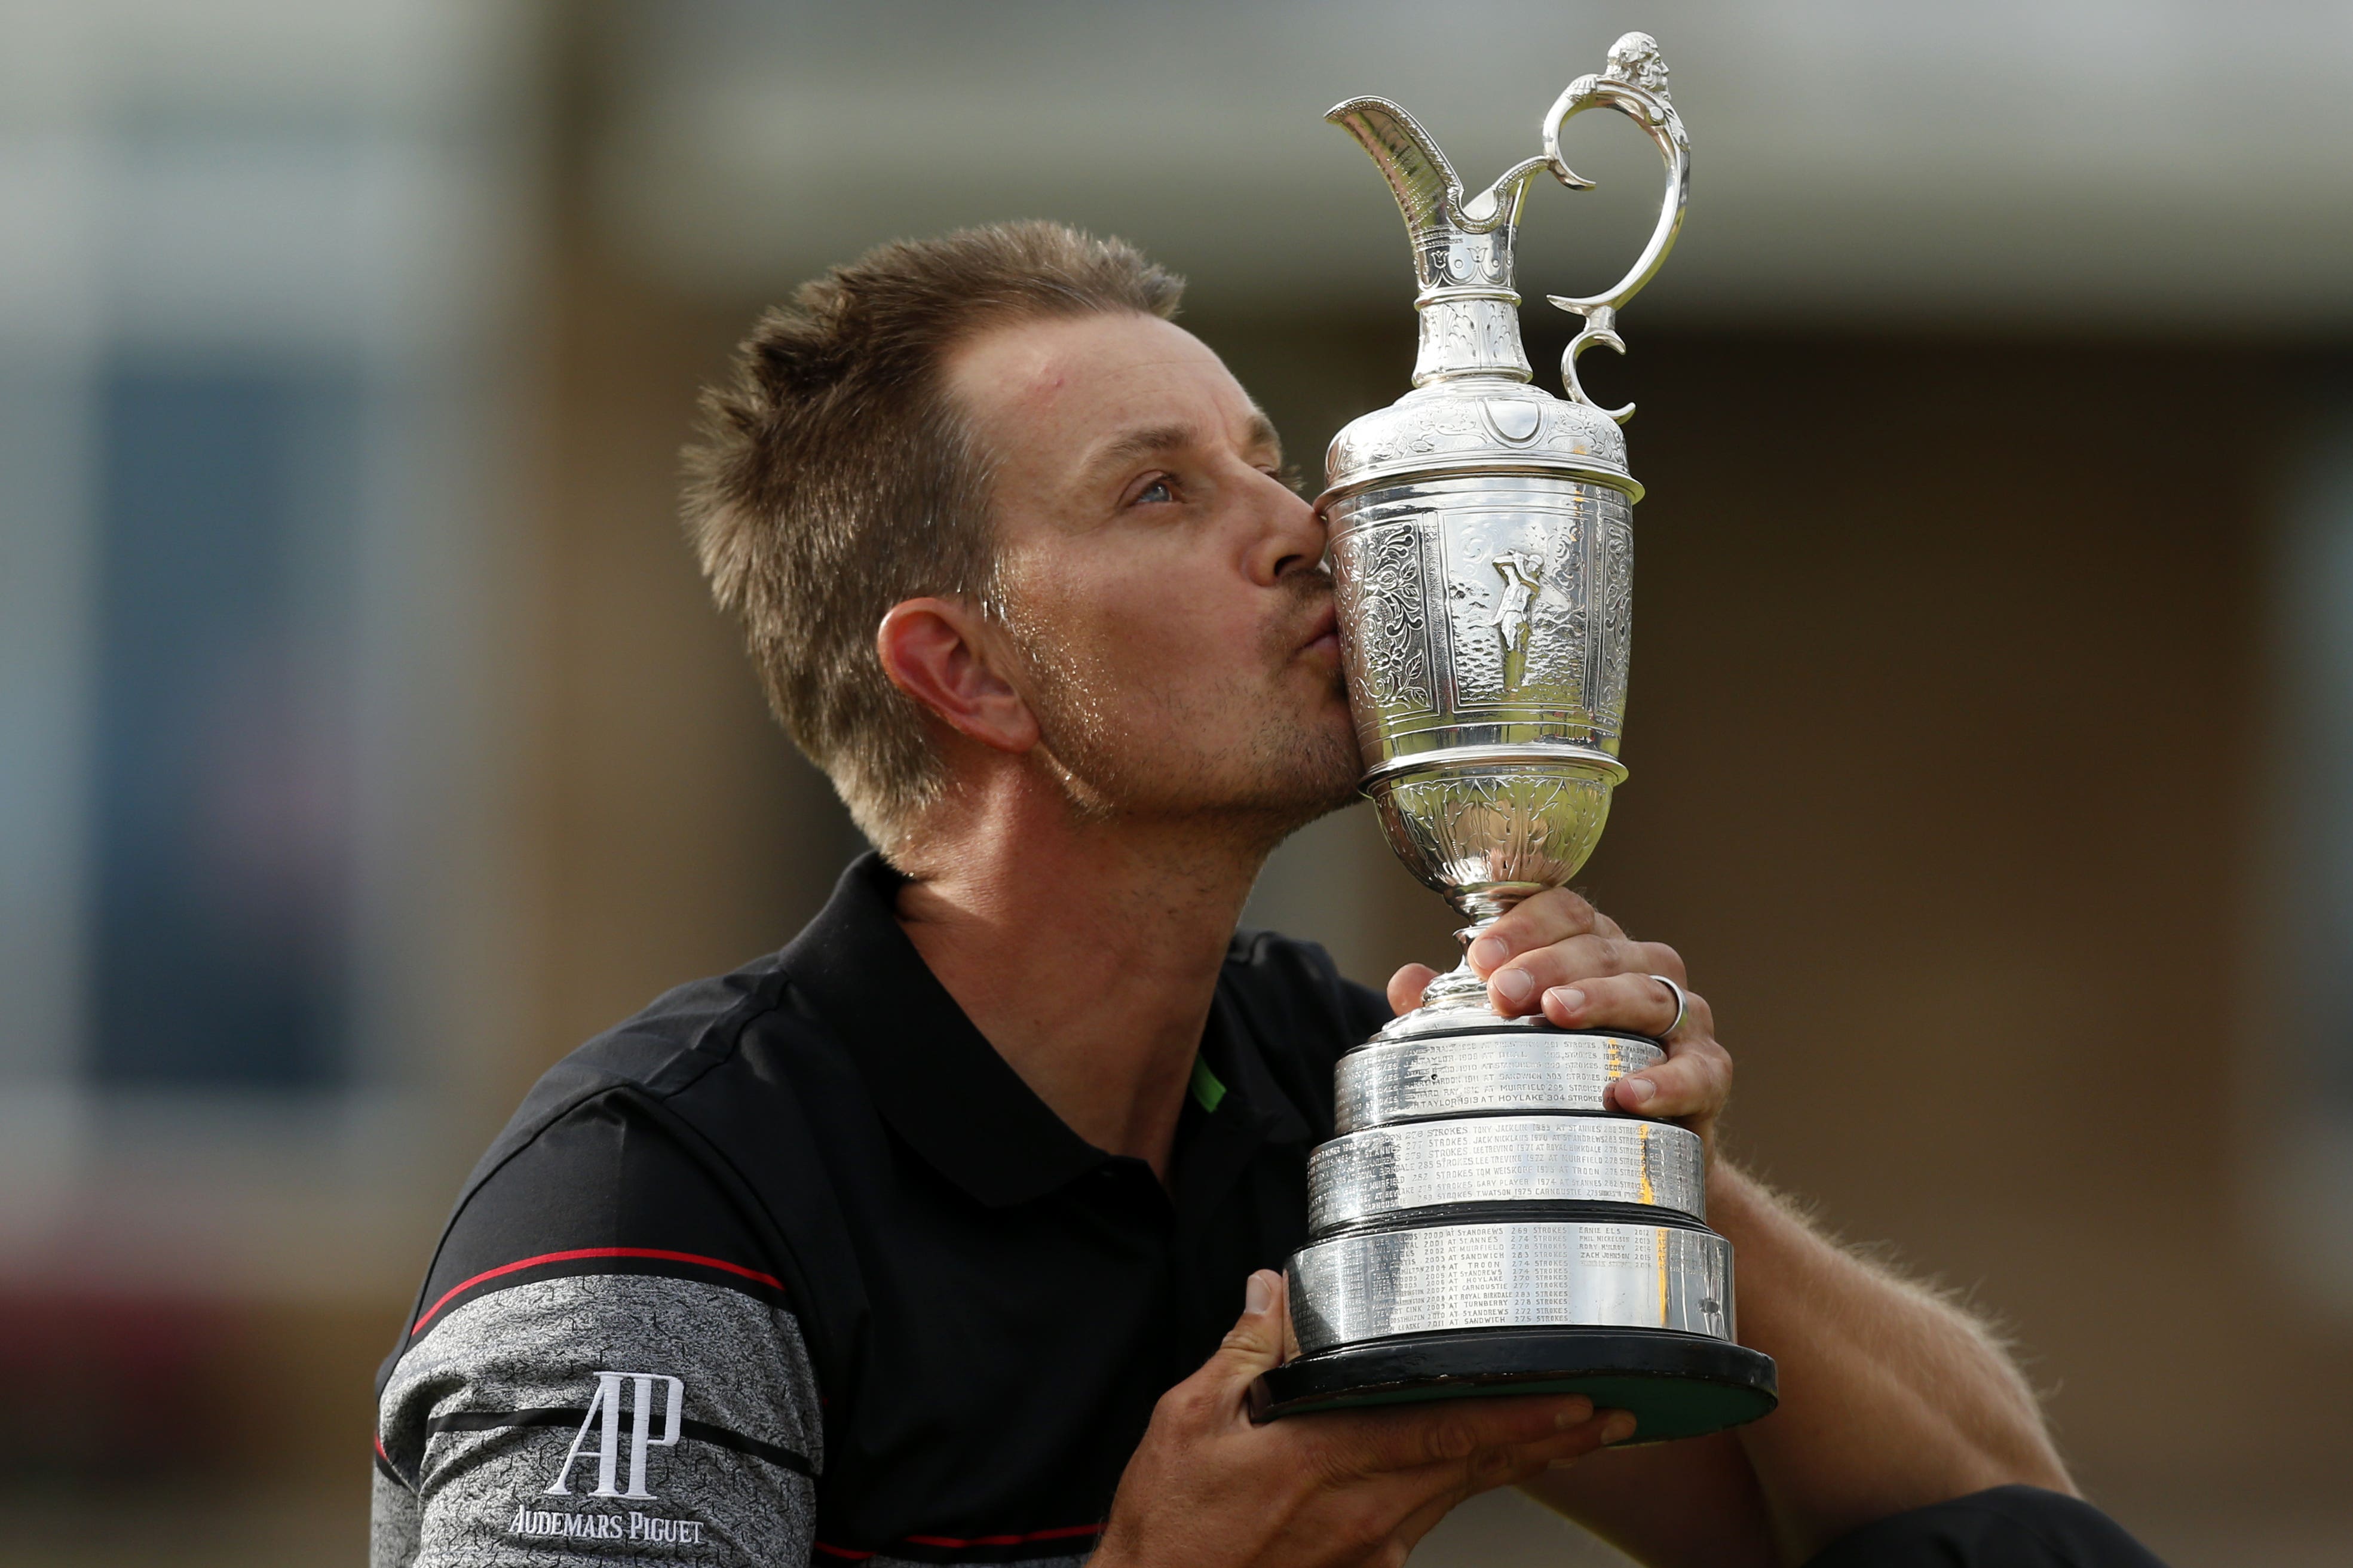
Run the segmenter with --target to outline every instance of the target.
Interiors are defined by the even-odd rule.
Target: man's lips
[[[1336,659],[1338,656],[1335,608],[1327,603],[1315,616],[1300,646],[1301,651],[1326,654]]]

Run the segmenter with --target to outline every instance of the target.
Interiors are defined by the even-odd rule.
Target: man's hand
[[[1667,1059],[1611,1085],[1610,1104],[1616,1110],[1678,1122],[1701,1135],[1712,1152],[1714,1124],[1730,1096],[1732,1058],[1715,1038],[1713,1015],[1704,997],[1689,990],[1683,962],[1672,948],[1634,940],[1579,895],[1562,888],[1532,896],[1504,915],[1468,951],[1472,967],[1487,980],[1492,1005],[1505,1017],[1538,1013],[1564,1028],[1617,1028],[1658,1037],[1673,1024],[1677,1003],[1668,988],[1651,976],[1664,974],[1685,987],[1689,1011],[1666,1041]],[[1388,984],[1388,1002],[1400,1014],[1416,1006],[1436,972],[1419,964],[1401,968]]]
[[[1261,1270],[1250,1279],[1244,1313],[1202,1370],[1164,1395],[1118,1489],[1092,1568],[1338,1568],[1345,1564],[1401,1565],[1412,1546],[1453,1506],[1479,1491],[1519,1482],[1630,1435],[1634,1418],[1621,1412],[1596,1412],[1583,1396],[1479,1397],[1375,1410],[1299,1415],[1257,1426],[1249,1418],[1249,1396],[1254,1380],[1282,1361],[1288,1319],[1281,1275]]]

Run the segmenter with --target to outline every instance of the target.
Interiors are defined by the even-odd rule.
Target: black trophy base
[[[1254,1391],[1253,1413],[1261,1421],[1305,1413],[1475,1396],[1578,1394],[1591,1397],[1597,1409],[1626,1409],[1637,1417],[1635,1444],[1694,1436],[1756,1420],[1778,1405],[1777,1375],[1773,1360],[1756,1350],[1704,1336],[1656,1330],[1613,1328],[1546,1328],[1461,1331],[1360,1342],[1300,1357],[1264,1374]]]

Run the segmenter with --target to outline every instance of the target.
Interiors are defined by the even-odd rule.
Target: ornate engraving
[[[1405,460],[1419,467],[1456,460],[1510,460],[1525,455],[1557,458],[1563,469],[1620,477],[1625,473],[1625,439],[1615,425],[1597,414],[1535,393],[1499,397],[1485,389],[1458,390],[1450,384],[1361,416],[1337,433],[1326,455],[1331,474],[1359,476]]]
[[[1451,400],[1434,403],[1401,432],[1405,437],[1404,450],[1418,456],[1426,455],[1439,448],[1442,436],[1476,436],[1478,432],[1477,416],[1472,406]]]
[[[1598,648],[1598,668],[1588,689],[1596,717],[1614,733],[1622,728],[1630,670],[1632,553],[1631,531],[1622,507],[1611,508],[1601,527],[1601,634]]]
[[[1582,542],[1591,508],[1577,486],[1532,479],[1499,492],[1480,510],[1459,508],[1441,514],[1445,580],[1440,586],[1454,630],[1451,669],[1455,710],[1461,715],[1495,707],[1581,725],[1585,722],[1586,649],[1593,637],[1588,606],[1599,601]]]
[[[1581,659],[1575,658],[1588,641],[1577,605],[1584,595],[1563,590],[1564,581],[1578,588],[1577,524],[1570,520],[1556,530],[1540,519],[1529,527],[1525,547],[1503,550],[1490,562],[1491,569],[1504,581],[1489,618],[1502,647],[1504,692],[1516,693],[1532,669],[1540,666],[1552,674],[1550,696],[1566,697],[1582,687]]]
[[[1419,542],[1413,523],[1404,522],[1345,533],[1333,546],[1334,575],[1352,703],[1359,714],[1409,714],[1433,711]]]
[[[1595,595],[1586,562],[1585,540],[1589,531],[1590,501],[1585,501],[1570,515],[1540,531],[1547,591],[1538,594],[1531,607],[1533,622],[1529,649],[1523,661],[1524,682],[1540,692],[1548,705],[1589,715],[1587,651],[1595,640],[1589,606]]]
[[[1496,887],[1543,888],[1564,885],[1589,856],[1606,824],[1612,783],[1607,777],[1532,760],[1525,766],[1412,775],[1373,786],[1379,816],[1394,852],[1427,884],[1461,896]]]
[[[1558,595],[1543,579],[1546,563],[1542,557],[1525,551],[1506,551],[1490,563],[1504,583],[1490,619],[1503,646],[1504,688],[1507,692],[1518,687],[1525,662],[1531,611],[1537,594]]]

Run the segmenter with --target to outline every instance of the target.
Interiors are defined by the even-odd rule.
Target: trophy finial
[[[1668,70],[1656,40],[1648,33],[1634,31],[1623,35],[1609,49],[1602,77],[1636,87],[1664,102],[1668,97]]]

